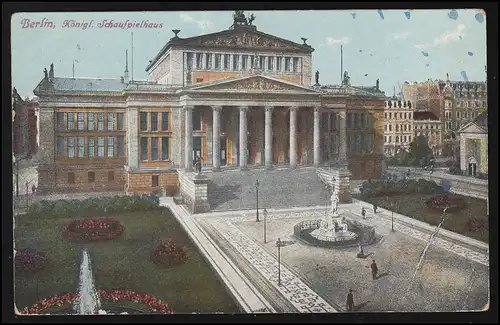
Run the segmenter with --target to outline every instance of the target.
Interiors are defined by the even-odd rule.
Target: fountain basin
[[[355,221],[345,219],[345,223],[348,225],[348,230],[344,232],[336,232],[334,236],[331,231],[330,231],[321,227],[322,220],[306,220],[301,222],[294,226],[294,236],[298,239],[307,244],[314,246],[328,248],[356,247],[360,245],[366,246],[375,243],[377,239],[374,228]]]

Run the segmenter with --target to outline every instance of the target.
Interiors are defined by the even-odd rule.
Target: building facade
[[[483,111],[477,118],[463,126],[458,132],[460,139],[460,168],[465,175],[471,176],[488,175],[488,120],[487,113]]]
[[[13,151],[15,156],[19,158],[25,158],[33,156],[38,152],[38,118],[39,110],[38,101],[35,99],[27,99],[23,100],[14,87],[12,98],[13,110],[15,111],[15,115],[13,123]]]
[[[393,97],[385,102],[384,121],[384,153],[388,156],[393,156],[401,150],[401,149],[408,150],[411,142],[414,136],[413,113],[413,109],[411,101],[403,100]]]
[[[122,79],[80,79],[55,77],[53,65],[34,91],[40,98],[42,163],[39,169],[39,191],[77,191],[122,190],[128,193],[148,193],[165,187],[174,189],[178,186],[177,169],[192,171],[194,157],[202,158],[204,168],[223,170],[227,167],[249,168],[255,166],[271,167],[277,165],[294,167],[309,165],[347,165],[355,178],[376,178],[380,176],[383,153],[383,126],[384,94],[376,89],[370,91],[350,86],[320,86],[316,72],[316,86],[311,86],[312,73],[311,64],[313,48],[304,42],[300,44],[261,32],[239,12],[234,17],[234,24],[226,31],[182,39],[174,29],[174,35],[147,67],[148,81],[129,80],[127,64]]]

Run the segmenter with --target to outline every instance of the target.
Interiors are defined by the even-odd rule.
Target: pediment
[[[307,45],[303,45],[287,40],[271,35],[245,28],[241,28],[234,30],[230,30],[184,39],[181,41],[182,45],[199,47],[222,48],[256,49],[279,50],[299,51],[308,53],[313,51],[312,47]]]
[[[272,78],[261,76],[252,76],[243,78],[221,81],[214,83],[204,84],[192,87],[191,90],[208,91],[233,91],[231,90],[240,91],[244,90],[251,91],[274,91],[305,92],[316,93],[317,91],[307,87],[289,82],[286,82]]]
[[[475,123],[473,122],[467,123],[464,127],[459,130],[459,133],[487,133],[487,131],[482,128]]]

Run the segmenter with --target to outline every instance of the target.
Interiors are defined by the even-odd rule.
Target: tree
[[[409,161],[411,165],[427,165],[430,159],[433,156],[432,151],[429,146],[427,137],[421,135],[414,138],[410,144],[409,153],[409,157],[410,157]]]

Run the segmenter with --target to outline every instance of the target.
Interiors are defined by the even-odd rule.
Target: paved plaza
[[[430,234],[395,221],[395,232],[391,231],[390,220],[369,214],[366,220],[351,211],[361,210],[358,204],[341,205],[341,213],[350,219],[373,226],[381,239],[373,245],[363,248],[370,257],[363,259],[356,258],[357,248],[326,249],[313,247],[298,241],[293,235],[293,226],[303,220],[315,220],[324,218],[327,209],[319,207],[301,211],[297,209],[272,211],[268,215],[266,224],[267,232],[267,243],[263,244],[264,222],[255,222],[255,211],[212,213],[192,216],[208,233],[217,231],[218,235],[228,241],[238,256],[246,261],[300,312],[345,312],[345,299],[350,288],[354,290],[355,309],[360,312],[383,311],[437,311],[482,310],[488,301],[489,275],[488,256],[479,249],[475,250],[452,243],[442,238],[435,238],[427,251],[425,258],[412,284],[409,284]],[[278,286],[278,267],[276,241],[278,237],[287,244],[281,248],[281,286]],[[379,278],[373,281],[369,267],[373,258],[379,266]]]

